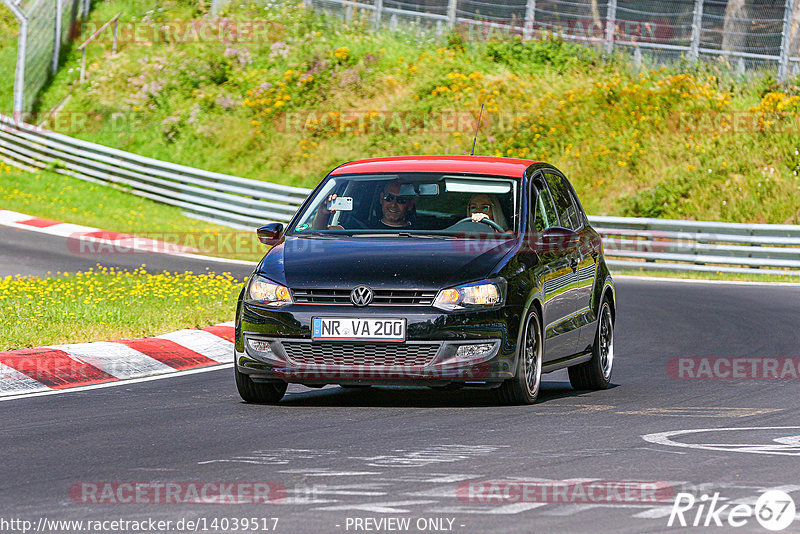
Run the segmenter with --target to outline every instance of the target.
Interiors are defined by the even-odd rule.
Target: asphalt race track
[[[618,317],[616,322],[614,388],[596,393],[571,390],[564,371],[546,376],[541,400],[534,406],[497,406],[489,392],[477,390],[446,391],[389,388],[347,389],[331,386],[318,390],[293,385],[279,406],[246,405],[239,400],[230,368],[111,387],[0,402],[0,519],[26,521],[49,532],[90,532],[84,525],[54,526],[53,520],[100,521],[173,521],[169,528],[142,531],[171,531],[320,533],[381,531],[386,532],[691,532],[698,506],[685,513],[689,527],[667,526],[675,494],[686,491],[706,503],[717,492],[719,504],[753,504],[765,489],[782,489],[800,505],[800,384],[796,376],[780,380],[676,377],[674,358],[748,358],[747,369],[765,359],[800,358],[800,287],[617,280]],[[203,485],[270,483],[280,502],[223,504],[174,502],[151,491],[160,483],[178,483],[181,488]],[[80,259],[48,256],[44,245],[36,253],[30,236],[0,228],[2,271],[24,274],[84,268]],[[524,482],[532,487],[579,486],[605,487],[658,485],[667,497],[657,502],[643,498],[591,501],[572,491],[566,499],[485,492]],[[195,261],[166,257],[137,259],[129,266],[199,270]],[[155,483],[147,496],[132,497],[133,503],[114,503],[125,483]],[[707,527],[712,532],[769,532],[752,517],[741,527]],[[800,532],[799,520],[783,532]],[[16,532],[9,523],[0,527],[1,532]],[[252,520],[247,529],[233,520]],[[703,430],[668,436],[659,433]],[[201,521],[188,529],[185,520]]]

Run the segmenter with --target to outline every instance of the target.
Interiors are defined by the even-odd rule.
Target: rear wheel
[[[576,389],[586,389],[595,390],[608,388],[611,379],[614,355],[614,326],[610,303],[605,298],[601,305],[592,357],[589,361],[569,368],[568,372],[571,385]]]
[[[250,377],[245,374],[240,372],[236,363],[234,363],[234,370],[236,386],[241,397],[245,402],[263,404],[276,404],[284,395],[288,386],[285,382],[272,383],[258,383],[253,381]]]
[[[539,392],[541,381],[542,359],[543,347],[540,321],[536,310],[531,310],[526,319],[519,352],[517,359],[517,366],[514,378],[505,381],[497,390],[499,399],[506,404],[533,404],[536,400]]]

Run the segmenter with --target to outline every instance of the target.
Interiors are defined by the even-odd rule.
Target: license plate
[[[313,317],[312,322],[312,340],[333,340],[344,341],[355,340],[362,341],[366,340],[375,341],[404,341],[406,333],[406,319],[402,318],[397,319],[375,318],[345,318]]]

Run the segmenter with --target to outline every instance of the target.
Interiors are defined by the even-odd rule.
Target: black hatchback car
[[[600,236],[591,226],[574,191],[565,176],[550,164],[518,159],[464,156],[409,156],[354,161],[336,168],[314,189],[288,225],[272,223],[257,230],[261,241],[271,246],[242,290],[236,310],[235,379],[240,396],[247,402],[278,403],[291,382],[317,388],[330,383],[348,387],[376,385],[424,385],[436,388],[477,387],[494,389],[503,403],[533,404],[540,390],[541,374],[567,367],[571,384],[577,389],[605,389],[612,375],[615,308],[614,285],[604,259]]]

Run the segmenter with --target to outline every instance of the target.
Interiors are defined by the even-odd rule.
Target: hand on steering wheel
[[[459,224],[465,222],[477,222],[482,223],[487,225],[497,232],[502,233],[506,232],[496,222],[492,221],[489,217],[484,214],[474,214],[474,216],[466,217],[455,224]],[[473,218],[476,215],[483,215],[483,217],[477,217]]]

